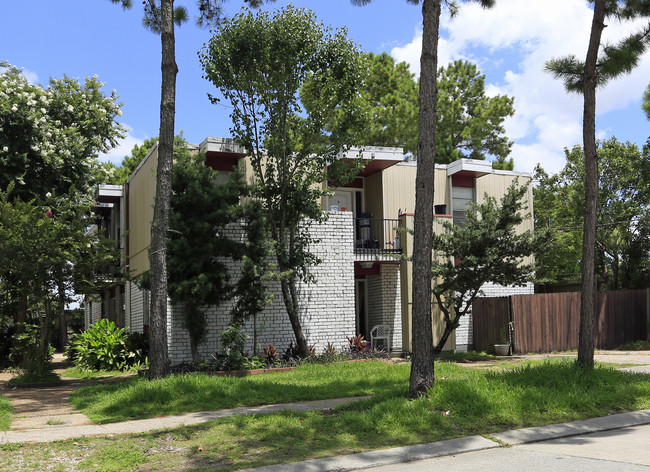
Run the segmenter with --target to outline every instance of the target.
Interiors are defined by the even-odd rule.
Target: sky
[[[505,94],[514,97],[515,115],[505,121],[506,134],[514,143],[511,155],[517,171],[532,172],[538,162],[549,172],[558,172],[564,165],[564,149],[582,144],[582,97],[565,93],[562,83],[543,70],[545,62],[551,58],[574,54],[581,59],[585,58],[592,14],[586,0],[497,0],[494,9],[485,10],[470,2],[464,2],[454,18],[443,12],[439,50],[439,67],[459,59],[475,62],[486,77],[486,90],[489,95]],[[23,69],[30,82],[46,85],[49,79],[66,75],[80,79],[97,74],[109,95],[114,88],[123,104],[121,123],[129,130],[121,145],[99,159],[119,164],[135,145],[158,135],[160,92],[160,38],[142,27],[142,5],[136,0],[132,9],[126,11],[107,0],[2,0],[0,4],[0,17],[4,19],[0,32],[0,59]],[[365,7],[352,6],[349,0],[294,0],[294,5],[312,9],[324,24],[333,28],[347,28],[349,37],[367,52],[391,54],[396,60],[409,62],[412,72],[418,74],[421,42],[421,8],[401,0],[375,0]],[[207,94],[217,92],[203,76],[197,54],[213,33],[188,22],[176,30],[176,52],[179,69],[177,86],[176,133],[182,130],[189,143],[200,143],[207,136],[229,137],[231,124],[228,107],[210,104]],[[633,72],[614,81],[598,91],[596,129],[598,139],[616,138],[642,146],[650,135],[650,125],[641,108],[642,95],[650,80],[650,52],[644,55]],[[603,40],[611,42],[636,29],[639,25],[609,21]],[[230,17],[238,12],[244,2],[229,0],[224,3],[224,13]],[[176,4],[186,4],[191,14],[196,10],[194,0],[176,0]],[[287,5],[287,1],[279,0],[266,8],[273,10]]]

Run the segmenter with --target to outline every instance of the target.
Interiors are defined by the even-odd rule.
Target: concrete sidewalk
[[[70,392],[90,382],[66,379],[60,385],[42,388],[9,390],[1,393],[11,399],[16,410],[11,430],[0,432],[0,444],[14,443],[47,442],[85,436],[114,435],[143,432],[197,424],[234,415],[246,415],[272,413],[283,411],[328,410],[345,403],[370,398],[366,397],[344,398],[239,408],[224,410],[201,412],[100,425],[92,424],[89,419],[71,407],[68,398]],[[308,471],[353,470],[407,462],[437,457],[500,447],[504,444],[513,445],[529,443],[639,425],[650,424],[650,409],[587,420],[492,434],[493,440],[478,436],[474,436],[439,442],[302,462],[263,467],[255,470],[272,472],[289,471]],[[614,362],[624,360],[630,363],[647,363],[650,359],[650,353],[639,354],[635,353],[613,353],[607,355],[609,361]],[[620,369],[650,375],[650,364]],[[124,379],[115,378],[96,381],[90,383],[116,382]]]
[[[265,414],[286,411],[304,412],[311,410],[328,410],[350,402],[369,399],[369,396],[364,396],[301,402],[238,408],[193,413],[106,424],[83,424],[53,425],[45,427],[28,429],[14,429],[0,432],[0,444],[16,443],[45,442],[68,439],[84,436],[113,435],[143,432],[198,424],[217,419],[237,415]]]

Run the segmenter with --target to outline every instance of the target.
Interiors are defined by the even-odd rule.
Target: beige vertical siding
[[[517,176],[497,173],[491,174],[481,177],[476,180],[476,199],[480,203],[485,201],[485,194],[492,196],[498,200],[505,194],[508,188]],[[528,190],[524,198],[524,203],[527,208],[526,212],[531,216],[524,220],[518,229],[518,233],[520,234],[528,230],[533,231],[532,203],[533,201],[531,178],[527,176],[518,176],[519,185],[528,185]],[[532,256],[525,259],[525,263],[532,263],[533,258]]]
[[[372,218],[386,218],[384,211],[384,195],[382,191],[383,179],[382,177],[385,173],[379,172],[364,178],[364,211],[370,214]]]
[[[132,176],[129,182],[128,215],[129,267],[134,275],[138,275],[149,270],[149,254],[151,224],[153,217],[153,209],[156,187],[156,179],[155,175],[158,155],[158,149],[156,146]]]
[[[416,166],[409,164],[398,164],[387,169],[383,172],[384,176],[383,201],[384,199],[384,218],[392,219],[398,217],[399,209],[404,213],[413,213],[415,208],[415,192]],[[434,195],[434,204],[445,204],[449,205],[447,194],[447,185],[446,170],[438,168],[435,172]]]

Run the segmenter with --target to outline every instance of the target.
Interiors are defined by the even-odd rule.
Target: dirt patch
[[[77,410],[73,408],[69,401],[70,394],[77,389],[90,385],[119,382],[133,376],[133,374],[117,377],[110,377],[91,380],[64,378],[57,384],[49,384],[33,387],[13,387],[8,384],[9,379],[13,378],[16,374],[12,372],[1,372],[0,377],[0,393],[10,400],[13,410],[12,429],[42,428],[63,425],[75,425],[92,424],[88,418]],[[62,353],[56,353],[53,362],[54,372],[60,375],[70,365]]]

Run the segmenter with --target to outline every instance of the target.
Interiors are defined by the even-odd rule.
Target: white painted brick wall
[[[311,250],[324,262],[310,269],[317,281],[313,284],[299,284],[300,314],[303,331],[310,345],[314,344],[318,352],[322,351],[329,341],[339,349],[347,345],[346,338],[355,333],[353,225],[351,212],[332,212],[328,220],[321,224],[313,224],[311,230],[315,238],[320,240]],[[257,318],[258,345],[273,344],[282,351],[295,339],[282,299],[279,283],[273,283],[270,290],[275,296],[273,301]],[[206,339],[199,348],[202,357],[206,358],[221,350],[219,336],[229,322],[229,312],[235,302],[231,301],[217,307],[209,307]],[[192,361],[188,334],[182,327],[182,318],[178,307],[173,307],[168,313],[169,352],[172,363]],[[253,320],[246,325],[245,331],[250,335],[246,349],[253,352]],[[235,263],[231,263],[234,277],[239,269]]]
[[[368,339],[370,342],[370,331],[373,326],[381,324],[388,325],[391,329],[391,349],[401,348],[402,342],[401,309],[401,295],[399,265],[393,264],[380,264],[380,275],[370,276],[366,277],[367,286],[368,322],[369,335]]]

